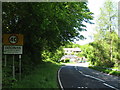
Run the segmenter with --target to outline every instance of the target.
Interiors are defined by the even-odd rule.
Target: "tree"
[[[89,10],[86,2],[79,2],[75,3],[69,2],[63,2],[59,3],[55,2],[53,3],[49,2],[43,3],[42,2],[38,3],[30,3],[32,2],[22,3],[18,2],[14,3],[6,2],[8,3],[3,3],[3,17],[3,33],[19,33],[24,34],[25,39],[24,48],[24,52],[30,52],[32,56],[31,58],[34,59],[36,58],[38,60],[43,50],[46,49],[50,51],[56,50],[59,46],[64,45],[66,42],[71,41],[76,37],[80,37],[78,31],[79,29],[79,31],[83,30],[84,25],[81,23],[84,21],[90,23],[90,19],[91,21],[93,19],[92,14]],[[74,29],[77,28],[78,30]]]
[[[104,7],[100,8],[100,12],[101,12],[99,17],[97,21],[97,28],[98,34],[95,35],[96,39],[98,40],[102,40],[104,43],[105,41],[110,44],[110,50],[109,48],[110,54],[110,59],[112,62],[113,58],[113,43],[114,39],[113,41],[114,38],[112,37],[112,33],[114,33],[117,28],[117,23],[116,25],[117,20],[116,22],[117,18],[117,8],[116,10],[117,6],[116,8],[117,4],[116,6],[115,3],[114,3],[110,0],[106,0],[105,4],[104,2]]]
[[[85,25],[82,24],[82,22],[85,22],[90,23],[90,19],[91,21],[93,19],[92,15],[93,13],[88,9],[87,4],[86,2],[39,2],[24,2],[26,3],[18,2],[3,2],[2,5],[2,29],[3,29],[2,33],[5,34],[13,34],[11,33],[23,34],[24,36],[24,42],[22,60],[22,73],[25,73],[31,69],[29,69],[30,67],[32,68],[38,64],[42,63],[43,57],[44,51],[45,53],[47,59],[47,55],[46,54],[49,54],[50,58],[53,60],[55,59],[53,56],[57,57],[56,59],[60,59],[57,56],[57,54],[61,56],[62,54],[63,53],[58,51],[59,47],[64,45],[70,41],[71,41],[74,39],[72,38],[81,37],[78,32],[84,30]],[[11,73],[7,72],[9,73],[8,76],[11,76]],[[18,63],[18,60],[16,60],[15,63]],[[11,63],[12,63],[10,59],[9,61]],[[10,79],[5,78],[7,79],[5,81]],[[16,69],[18,67],[17,65]]]

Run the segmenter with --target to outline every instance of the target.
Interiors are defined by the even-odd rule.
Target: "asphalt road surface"
[[[75,88],[78,89],[76,88],[81,89],[96,90],[120,90],[120,77],[115,76],[106,74],[95,70],[91,69],[88,68],[83,66],[82,64],[77,65],[73,64],[75,65],[68,65],[61,67],[59,71],[58,72],[58,78],[60,86],[62,90],[68,89],[72,89],[74,90]]]

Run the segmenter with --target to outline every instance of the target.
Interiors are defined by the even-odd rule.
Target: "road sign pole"
[[[13,56],[13,63],[12,70],[13,68],[12,73],[14,80],[15,78],[15,59],[14,61],[15,57],[14,55],[17,54],[19,55],[19,79],[21,79],[21,56],[23,49],[22,51],[23,47],[23,35],[21,34],[3,34],[3,38],[4,50],[4,54],[12,54]],[[7,63],[6,60],[6,55],[5,57],[5,67]]]
[[[13,54],[13,79],[15,79],[15,70],[14,59],[15,58]]]
[[[5,68],[7,64],[7,56],[5,54],[5,66],[4,64]]]
[[[19,80],[21,80],[21,55],[19,55]]]

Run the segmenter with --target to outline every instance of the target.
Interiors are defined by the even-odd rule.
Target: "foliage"
[[[93,42],[88,45],[85,45],[81,47],[81,48],[84,53],[84,54],[88,59],[91,63],[93,65],[98,66],[113,67],[115,66],[116,67],[120,66],[120,58],[118,54],[119,53],[118,50],[118,46],[120,43],[119,39],[120,39],[116,33],[114,31],[111,35],[113,39],[112,48],[113,46],[112,50],[113,48],[113,55],[112,59],[113,58],[111,62],[110,57],[110,53],[109,48],[110,50],[110,44],[106,39],[106,38],[102,40],[98,40]],[[110,35],[109,33],[105,35]]]
[[[56,51],[52,52],[48,51],[49,50],[44,50],[42,53],[43,62],[44,61],[52,61],[59,62],[57,61],[61,59],[60,58],[64,55],[63,47],[59,47]]]
[[[60,65],[54,64],[50,62],[49,62],[42,64],[36,67],[35,68],[34,72],[33,70],[31,74],[25,77],[25,78],[18,82],[13,85],[12,88],[30,88],[28,89],[33,88],[60,88],[58,86],[57,79],[57,75],[56,77],[57,73],[57,72],[60,67]]]
[[[95,34],[95,41],[93,43],[89,43],[91,44],[89,45],[93,47],[92,51],[93,50],[90,56],[92,57],[89,58],[92,64],[98,66],[112,67],[117,66],[119,61],[120,61],[120,58],[118,56],[118,46],[120,42],[119,43],[119,38],[116,32],[117,28],[117,11],[115,3],[114,3],[110,0],[106,0],[105,4],[104,2],[104,7],[100,8],[100,15],[97,20],[96,23],[97,27],[96,28],[97,34]]]
[[[108,74],[113,75],[120,76],[120,71],[116,71],[103,68],[97,67],[95,67],[89,66],[89,68],[97,70]]]
[[[80,48],[80,45],[78,44],[73,43],[75,42],[69,42],[62,47],[64,48],[78,48],[76,47]]]
[[[24,53],[25,53],[29,52],[32,60],[34,59],[34,63],[36,63],[41,62],[38,60],[41,60],[41,54],[43,50],[49,50],[50,52],[55,50],[60,47],[58,46],[64,45],[67,41],[71,41],[72,39],[76,37],[80,37],[78,31],[82,31],[85,26],[85,25],[82,24],[83,21],[90,23],[90,21],[93,17],[91,16],[92,14],[89,10],[86,3],[84,2],[73,3],[71,2],[63,2],[59,3],[55,2],[54,3],[50,2],[42,3],[43,2],[37,3],[33,3],[31,2],[27,3],[13,2],[15,3],[7,2],[5,3],[3,3],[3,11],[2,15],[3,19],[2,25],[3,23],[3,34],[6,33],[20,33],[24,35]],[[75,29],[76,27],[77,29],[77,30]]]
[[[68,59],[65,59],[65,63],[70,62],[70,61],[69,57]]]
[[[3,2],[2,5],[2,29],[3,29],[2,33],[5,34],[10,34],[15,33],[24,35],[24,43],[22,59],[22,75],[23,77],[29,73],[33,70],[33,68],[40,64],[44,60],[51,60],[58,61],[62,54],[62,51],[59,50],[59,47],[64,45],[75,38],[81,38],[81,37],[78,32],[84,30],[85,25],[83,25],[83,22],[92,23],[89,21],[93,19],[92,15],[93,13],[88,9],[87,4],[86,2],[59,2],[61,3],[55,2],[24,2],[26,3],[18,2]],[[10,72],[7,72],[7,68],[11,67],[12,65],[12,61],[11,56],[9,61],[8,59],[7,63],[11,63],[11,64],[6,66],[6,68],[3,68],[3,71],[5,71],[3,78],[7,78],[5,76],[12,76],[12,68]],[[10,79],[2,79],[4,80],[3,84],[5,84],[5,82],[9,82],[10,85],[11,81],[6,81]],[[16,64],[16,72],[18,72],[18,66],[20,66]],[[15,60],[15,63],[18,63],[18,60]],[[18,56],[16,56],[16,59],[18,59]]]

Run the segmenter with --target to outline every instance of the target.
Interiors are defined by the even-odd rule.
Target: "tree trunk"
[[[111,41],[110,46],[110,60],[112,61],[113,56],[112,53],[113,53],[112,46],[112,38],[111,40],[110,43]]]

